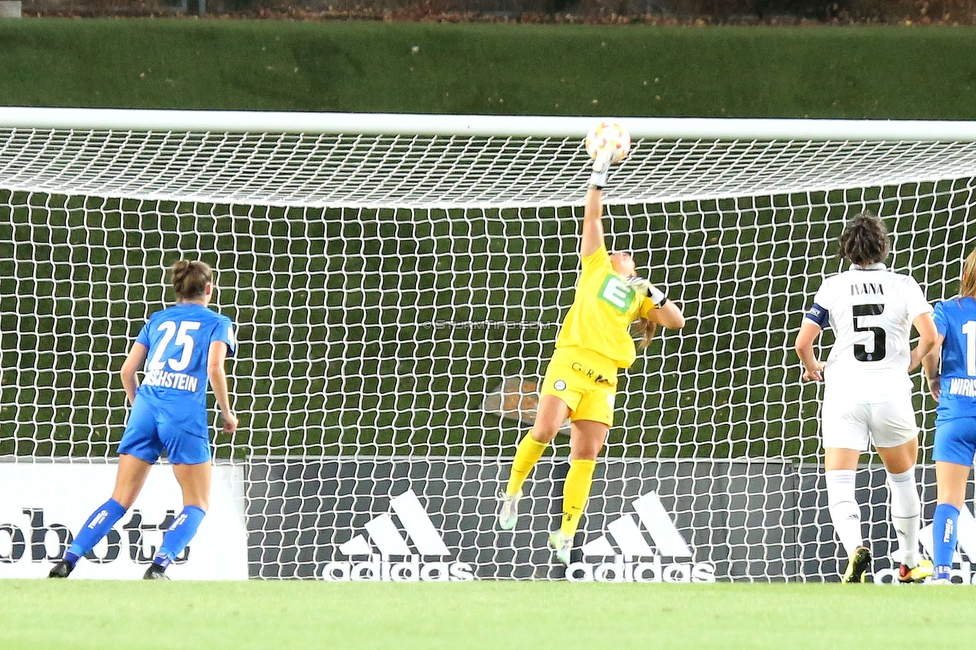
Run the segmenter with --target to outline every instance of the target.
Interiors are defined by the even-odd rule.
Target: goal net
[[[112,459],[127,415],[117,371],[145,318],[171,301],[167,268],[181,257],[205,260],[215,269],[215,307],[234,319],[241,345],[229,368],[232,397],[243,424],[234,435],[214,434],[217,463],[238,472],[242,487],[233,505],[246,533],[247,575],[262,578],[384,579],[561,578],[602,581],[836,580],[846,561],[827,517],[819,441],[820,385],[802,385],[792,340],[821,280],[841,268],[835,246],[846,217],[865,209],[881,214],[893,236],[889,266],[918,280],[932,303],[955,294],[963,256],[976,244],[976,227],[969,216],[976,179],[976,128],[969,124],[748,120],[621,120],[635,138],[631,155],[612,171],[605,197],[608,248],[633,252],[638,268],[682,306],[689,324],[680,332],[660,332],[619,382],[615,419],[568,572],[545,550],[547,532],[557,525],[569,437],[561,434],[534,471],[515,532],[495,530],[496,495],[518,440],[532,423],[536,390],[574,292],[588,162],[582,143],[590,118],[543,118],[0,109],[0,321],[3,330],[0,438],[0,473],[43,462],[62,468]],[[881,465],[866,453],[857,486],[877,581],[890,581],[896,548]],[[29,503],[0,514],[0,559],[37,562],[56,553],[88,511],[77,511],[40,554],[29,551]],[[928,459],[934,413],[917,374],[915,399]],[[934,475],[926,459],[919,466],[926,525],[934,505]],[[976,549],[976,531],[961,536],[960,572]]]

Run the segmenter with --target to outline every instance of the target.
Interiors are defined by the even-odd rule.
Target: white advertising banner
[[[115,463],[79,460],[70,462],[0,462],[0,578],[43,578],[94,509],[110,498],[114,485],[117,467]],[[182,494],[169,465],[161,465],[153,468],[139,498],[101,542],[76,567],[70,579],[140,579],[162,541],[163,534],[182,509]],[[244,517],[244,490],[243,471],[239,466],[214,465],[210,507],[198,531],[187,548],[167,571],[167,576],[177,580],[243,580],[248,578],[247,539]]]

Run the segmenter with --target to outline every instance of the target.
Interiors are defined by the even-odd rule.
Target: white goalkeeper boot
[[[567,535],[560,530],[557,530],[549,535],[549,544],[555,552],[557,558],[564,566],[569,566],[573,540],[572,536]]]
[[[510,496],[505,492],[501,491],[498,497],[501,502],[501,506],[498,518],[498,524],[500,529],[505,530],[511,530],[515,528],[517,520],[518,510],[518,504],[523,495],[521,491],[514,495]]]

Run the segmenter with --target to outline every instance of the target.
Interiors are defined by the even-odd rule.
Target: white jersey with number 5
[[[834,330],[835,340],[824,369],[825,399],[840,399],[851,402],[872,403],[886,401],[899,394],[910,394],[912,385],[907,371],[910,363],[910,338],[912,323],[917,316],[932,311],[919,285],[912,277],[888,271],[884,264],[879,263],[861,267],[852,264],[851,269],[826,279],[816,294],[814,304],[805,317],[825,329],[829,325]]]

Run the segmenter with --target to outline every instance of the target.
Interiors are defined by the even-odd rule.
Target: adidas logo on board
[[[327,581],[467,581],[474,580],[474,568],[467,562],[421,561],[422,557],[447,557],[450,552],[417,496],[411,489],[390,500],[390,506],[413,545],[414,552],[400,531],[389,512],[376,516],[365,525],[367,536],[360,533],[338,547],[339,554],[351,557],[362,556],[368,558],[360,562],[345,561],[333,561],[324,565],[320,577]],[[393,562],[390,557],[400,557],[399,561]]]
[[[715,566],[707,562],[677,562],[664,565],[661,557],[693,559],[693,550],[675,526],[656,492],[652,491],[637,498],[632,504],[638,520],[628,513],[607,524],[607,533],[584,545],[581,549],[584,556],[613,556],[613,561],[593,564],[584,561],[571,563],[566,569],[566,579],[575,582],[715,582]],[[655,545],[652,549],[638,524],[639,520]],[[615,550],[608,537],[613,539],[620,551]],[[635,560],[638,558],[650,558],[646,560]]]

